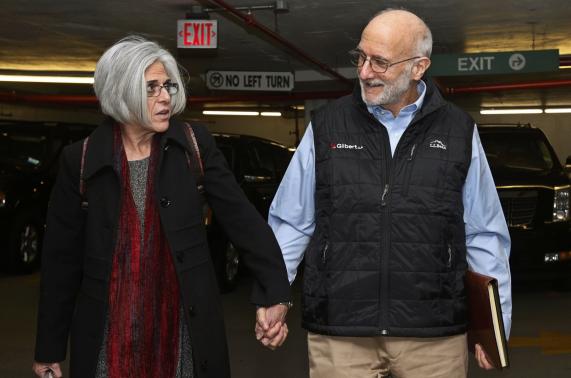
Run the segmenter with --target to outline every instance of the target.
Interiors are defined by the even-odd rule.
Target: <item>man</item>
[[[444,100],[431,82],[421,80],[429,66],[432,43],[431,31],[419,17],[405,10],[386,10],[375,16],[364,29],[359,45],[351,54],[357,67],[360,84],[353,94],[337,100],[316,112],[290,165],[270,209],[269,221],[281,246],[291,283],[305,252],[302,324],[308,331],[310,377],[375,377],[391,375],[398,377],[467,377],[466,304],[463,281],[467,268],[499,279],[502,309],[507,335],[511,324],[511,286],[508,260],[510,239],[491,174],[473,121],[466,113]],[[481,368],[492,368],[481,347],[477,345],[476,358]]]

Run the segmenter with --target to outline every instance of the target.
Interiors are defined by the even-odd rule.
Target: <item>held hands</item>
[[[283,344],[288,334],[288,328],[285,319],[289,307],[284,304],[277,304],[270,307],[261,307],[257,309],[255,331],[256,339],[269,349],[274,350]]]
[[[475,344],[475,357],[478,364],[480,368],[487,370],[491,370],[494,368],[487,356],[483,348],[480,344]]]
[[[32,368],[32,369],[37,376],[41,378],[59,378],[63,377],[60,365],[59,363],[46,363],[34,362]]]

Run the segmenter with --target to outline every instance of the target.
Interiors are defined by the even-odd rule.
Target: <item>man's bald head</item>
[[[430,57],[432,50],[432,36],[430,30],[423,20],[411,12],[405,10],[391,9],[387,9],[379,13],[372,18],[363,31],[362,35],[362,39],[385,41],[389,39],[393,41],[395,45],[407,50],[409,54]]]

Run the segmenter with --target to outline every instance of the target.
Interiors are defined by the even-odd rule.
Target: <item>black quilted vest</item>
[[[303,326],[309,331],[327,335],[432,337],[459,334],[466,330],[466,306],[463,280],[467,266],[462,191],[470,161],[474,121],[463,111],[443,99],[429,80],[423,105],[403,135],[392,158],[387,130],[367,111],[358,87],[352,95],[338,99],[316,112],[312,120],[316,154],[316,229],[305,255],[303,302]]]

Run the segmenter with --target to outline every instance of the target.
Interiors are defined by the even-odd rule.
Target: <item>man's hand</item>
[[[261,307],[257,309],[256,316],[255,334],[257,340],[270,349],[273,350],[282,345],[287,337],[288,329],[285,319],[288,309],[286,305],[282,304],[278,304],[270,307]]]
[[[32,369],[37,376],[41,378],[49,378],[47,377],[59,378],[63,377],[61,369],[59,363],[46,363],[34,362],[32,368]]]
[[[490,370],[494,369],[494,368],[487,355],[483,348],[480,344],[475,344],[475,356],[476,360],[478,363],[479,367],[486,370]]]

